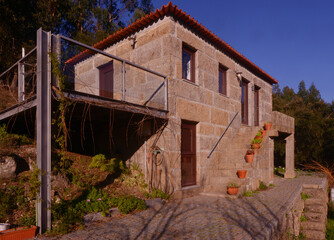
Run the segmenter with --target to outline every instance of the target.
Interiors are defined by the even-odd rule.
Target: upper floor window
[[[219,65],[219,93],[224,94],[222,95],[227,95],[227,68],[221,65]]]
[[[189,47],[183,45],[182,52],[182,78],[190,81],[195,82],[195,51]]]

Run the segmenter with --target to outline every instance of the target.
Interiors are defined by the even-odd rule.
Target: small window
[[[190,81],[195,82],[195,51],[192,49],[186,46],[183,46],[182,51],[182,78]]]
[[[219,67],[219,93],[224,94],[222,95],[227,95],[227,78],[226,71],[227,73],[227,68],[221,65]]]

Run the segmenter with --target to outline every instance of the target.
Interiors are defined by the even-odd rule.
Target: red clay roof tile
[[[273,85],[279,82],[276,80],[257,66],[237,51],[206,28],[196,20],[195,20],[176,6],[169,2],[167,6],[164,5],[159,9],[145,16],[133,23],[127,27],[111,35],[105,39],[93,45],[94,48],[101,49],[107,48],[121,39],[134,33],[144,26],[147,26],[157,20],[163,16],[169,15],[183,22],[188,25],[192,29],[197,32],[203,37],[224,50],[246,67],[248,68],[256,74],[268,81]],[[84,59],[89,56],[90,51],[86,50],[68,60],[66,63],[76,63]]]

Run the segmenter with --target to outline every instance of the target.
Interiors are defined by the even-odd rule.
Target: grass
[[[301,193],[301,197],[303,201],[304,201],[309,198],[311,197],[309,195],[302,192]]]
[[[300,221],[303,222],[308,221],[306,217],[303,215],[300,217]]]
[[[326,239],[334,239],[334,207],[333,205],[329,205],[328,208],[327,224],[326,229]]]

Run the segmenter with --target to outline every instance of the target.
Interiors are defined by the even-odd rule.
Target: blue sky
[[[334,1],[328,0],[311,1],[307,0],[236,0],[232,1],[218,0],[175,0],[171,2],[176,5],[242,54],[266,72],[279,81],[280,87],[288,86],[297,91],[299,82],[304,79],[307,89],[313,81],[326,102],[334,101]],[[161,8],[163,4],[168,4],[169,0],[152,0],[155,8]]]

